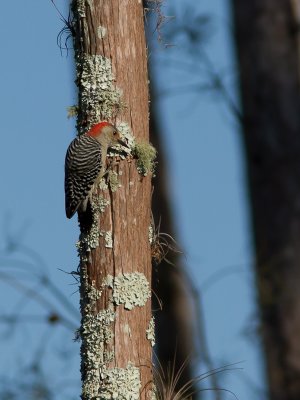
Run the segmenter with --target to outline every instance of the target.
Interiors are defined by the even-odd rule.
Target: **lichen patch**
[[[94,249],[99,246],[99,240],[100,234],[97,221],[97,219],[94,215],[94,221],[89,231],[87,232],[81,232],[79,239],[79,240],[76,244],[79,256],[82,262],[83,261],[87,261],[88,259],[88,253],[93,249]]]
[[[99,183],[99,189],[103,190],[104,191],[108,189],[108,186],[106,182],[105,178],[101,178],[100,182]]]
[[[148,238],[150,245],[151,243],[151,246],[154,241],[154,228],[152,224],[150,224],[148,230]]]
[[[102,214],[110,204],[110,201],[102,196],[100,195],[98,199],[99,210]]]
[[[84,272],[82,279],[82,283],[85,287],[84,296],[82,300],[82,321],[81,328],[79,333],[82,340],[81,354],[82,360],[84,364],[85,376],[82,387],[82,399],[88,399],[99,398],[100,380],[100,369],[107,363],[112,361],[114,357],[113,351],[108,351],[104,345],[112,342],[113,336],[112,325],[115,319],[115,313],[112,307],[96,313],[96,302],[102,296],[102,291],[87,283],[87,276]]]
[[[108,119],[108,120],[115,116],[122,107],[121,92],[114,84],[115,79],[112,70],[111,60],[101,55],[92,55],[84,54],[77,58],[77,80],[79,89],[81,94],[80,101],[81,112],[89,117],[83,130],[85,131],[95,124],[102,120]]]
[[[146,302],[151,296],[150,286],[144,274],[137,272],[132,273],[127,273],[121,274],[114,278],[112,276],[108,276],[106,281],[108,286],[112,288],[113,290],[112,294],[114,303],[118,305],[123,304],[125,309],[130,310],[137,306],[144,306]]]
[[[155,385],[156,384],[152,384],[152,389],[148,391],[147,396],[148,399],[151,400],[159,400],[160,398],[159,393],[158,395],[158,391]]]
[[[101,380],[103,381],[103,385],[101,387],[99,395],[99,399],[107,399],[130,400],[139,400],[140,396],[140,390],[141,386],[140,373],[139,368],[135,367],[129,362],[126,368],[118,368],[102,369],[101,374]]]
[[[146,335],[147,339],[151,342],[151,346],[154,347],[155,343],[155,321],[153,316],[150,320],[149,325],[146,331]]]

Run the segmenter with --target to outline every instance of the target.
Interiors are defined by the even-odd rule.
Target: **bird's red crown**
[[[96,136],[98,136],[101,132],[102,128],[106,126],[110,126],[111,124],[109,122],[105,121],[98,123],[92,126],[88,132],[86,134],[93,137]]]

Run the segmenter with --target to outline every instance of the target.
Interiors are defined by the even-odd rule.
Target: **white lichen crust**
[[[154,347],[155,343],[155,321],[153,315],[152,318],[150,320],[149,325],[146,331],[146,335],[147,339],[151,342],[151,346]]]
[[[99,189],[103,190],[104,191],[108,189],[108,186],[106,182],[105,178],[102,178],[99,183]]]
[[[110,201],[102,196],[100,195],[98,199],[98,204],[99,210],[102,214],[106,209],[106,206],[107,208],[110,204]]]
[[[87,275],[85,273],[81,280],[84,293],[81,290],[81,295],[85,297],[81,299],[82,323],[81,322],[80,336],[82,341],[81,354],[83,364],[84,376],[82,388],[82,399],[99,399],[99,393],[101,381],[100,371],[105,365],[113,360],[114,356],[113,352],[108,351],[105,346],[112,341],[113,337],[112,325],[115,319],[115,313],[112,307],[96,313],[96,302],[101,297],[102,291],[92,286],[87,284]]]
[[[114,303],[117,305],[124,304],[124,309],[130,310],[137,306],[144,306],[149,298],[151,297],[150,285],[145,276],[145,275],[139,272],[132,273],[127,273],[121,274],[114,278],[109,275],[106,279],[106,284],[113,289],[112,295]]]
[[[92,249],[96,249],[99,245],[99,241],[100,233],[97,220],[97,211],[96,213],[95,211],[93,224],[88,232],[82,232],[80,235],[79,240],[76,244],[76,245],[80,259],[84,262],[88,260],[88,256]]]
[[[158,393],[157,386],[156,388],[155,384],[152,384],[152,389],[148,391],[147,396],[148,399],[151,400],[159,400],[160,398],[160,397]]]
[[[100,396],[96,399],[107,399],[130,400],[140,400],[140,395],[141,381],[139,368],[135,367],[129,362],[126,368],[117,368],[103,369],[101,372],[101,378],[104,384],[101,387],[100,392]]]
[[[154,229],[153,224],[150,224],[148,230],[148,239],[150,244],[152,245],[154,241]]]
[[[84,54],[77,58],[77,82],[80,93],[80,108],[83,115],[88,115],[88,120],[84,130],[86,130],[96,123],[102,120],[109,120],[119,111],[122,106],[121,99],[121,91],[113,85],[115,79],[113,75],[111,61],[107,58],[101,55],[90,55]]]

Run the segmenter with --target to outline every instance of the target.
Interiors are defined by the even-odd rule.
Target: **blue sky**
[[[244,170],[238,124],[220,97],[209,93],[193,93],[160,96],[157,105],[160,111],[164,142],[167,148],[171,194],[178,235],[183,248],[189,272],[198,290],[202,290],[209,347],[216,366],[242,361],[243,372],[233,372],[227,375],[224,386],[233,391],[242,400],[253,399],[252,381],[260,387],[263,381],[259,358],[258,341],[249,334],[257,325],[251,269],[252,254]],[[52,278],[76,307],[78,300],[72,278],[58,269],[75,270],[78,263],[75,246],[78,234],[77,220],[66,220],[64,210],[63,171],[65,151],[74,134],[74,121],[67,119],[67,107],[76,103],[72,56],[61,55],[56,43],[56,38],[62,24],[50,0],[17,0],[2,4],[3,19],[0,28],[2,43],[1,83],[2,143],[0,150],[0,168],[2,191],[0,222],[0,245],[3,252],[9,235],[20,239],[22,244],[36,250],[44,260]],[[217,70],[224,76],[231,96],[236,97],[234,90],[235,62],[231,39],[231,24],[227,0],[201,0],[197,6],[198,12],[212,15],[212,36],[205,48]],[[180,82],[197,82],[204,79],[193,59],[188,59],[184,44],[179,37],[171,48],[157,49],[151,55],[157,78],[157,87],[162,90],[175,87]],[[17,364],[25,366],[28,359],[29,343],[43,342],[48,332],[38,324],[32,333],[29,328],[16,327],[15,340],[2,341],[5,371],[12,377]],[[60,368],[70,381],[78,379],[78,357],[59,362],[48,353],[47,371]],[[76,354],[79,345],[72,342],[72,334],[62,328],[59,334],[53,329],[51,341],[56,350]],[[0,281],[1,291],[0,315],[9,314],[18,300],[18,293]],[[173,65],[182,58],[191,63],[193,72],[184,72]],[[173,2],[172,12],[179,15],[186,1]],[[39,312],[38,306],[31,302],[24,306],[27,313]],[[64,11],[64,2],[60,0],[56,4]],[[164,7],[167,16],[169,11],[167,0]],[[173,67],[167,66],[166,60],[172,60]],[[5,372],[0,364],[1,377]],[[16,257],[23,260],[23,253]],[[61,345],[62,336],[65,342]],[[65,397],[58,395],[59,400]]]

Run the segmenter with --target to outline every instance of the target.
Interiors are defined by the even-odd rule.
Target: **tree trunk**
[[[250,191],[256,255],[256,271],[263,340],[271,400],[295,400],[300,398],[300,297],[299,293],[300,271],[300,137],[299,59],[298,44],[299,28],[291,1],[285,0],[233,0],[236,39],[240,69],[240,77],[243,107],[244,111],[243,130]]]
[[[149,399],[153,388],[152,381],[151,343],[154,339],[150,297],[151,263],[149,228],[151,221],[150,199],[151,195],[151,172],[139,174],[135,160],[129,155],[124,159],[114,156],[114,164],[106,177],[95,190],[92,207],[94,215],[93,225],[88,233],[82,232],[78,244],[80,257],[81,303],[82,321],[79,333],[82,341],[81,351],[82,399],[88,400],[100,398],[135,399]],[[134,0],[100,0],[96,2],[89,0],[73,0],[72,5],[74,20],[74,42],[79,96],[77,130],[82,133],[101,120],[108,120],[116,124],[123,136],[130,139],[131,131],[137,141],[148,141],[148,84],[142,3]]]

